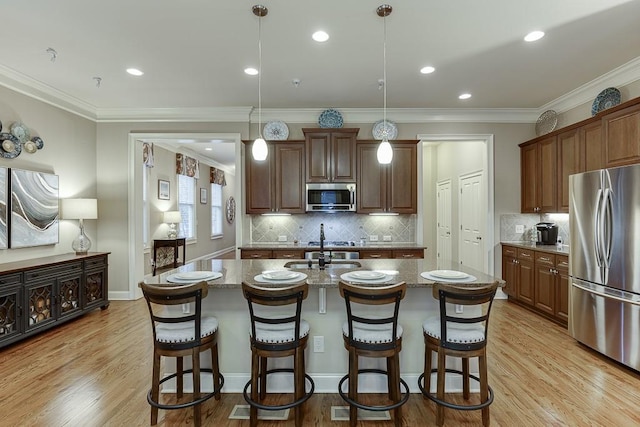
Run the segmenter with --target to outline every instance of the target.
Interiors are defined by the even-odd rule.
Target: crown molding
[[[248,122],[253,107],[225,107],[223,108],[98,108],[96,114],[98,123],[121,122]]]
[[[586,103],[592,102],[602,90],[608,87],[623,87],[640,79],[640,56],[591,81],[556,99],[540,107],[538,113],[540,114],[545,111],[552,109],[559,113],[565,112]]]

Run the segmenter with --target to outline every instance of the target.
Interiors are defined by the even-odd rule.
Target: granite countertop
[[[364,246],[359,244],[359,242],[355,242],[355,246],[335,246],[325,245],[325,249],[336,250],[342,250],[346,251],[350,250],[383,249],[426,249],[425,245],[419,245],[412,242],[367,242]],[[292,242],[266,242],[264,243],[250,243],[237,247],[241,250],[248,250],[263,249],[267,250],[280,249],[291,249],[314,250],[318,250],[320,246],[309,246],[307,242],[302,242],[295,244]]]
[[[429,287],[436,283],[456,283],[465,284],[465,281],[453,282],[428,280],[422,277],[421,273],[437,269],[434,264],[424,259],[360,259],[355,261],[361,264],[359,268],[342,269],[328,268],[324,270],[304,268],[295,270],[307,275],[306,280],[312,288],[336,288],[342,274],[356,270],[373,270],[386,272],[391,276],[388,281],[381,283],[371,283],[371,285],[383,285],[402,281],[406,282],[408,287]],[[290,286],[292,283],[276,282],[258,282],[254,278],[266,270],[283,270],[286,263],[292,262],[305,264],[304,260],[295,261],[280,259],[232,260],[206,259],[193,262],[145,280],[149,284],[167,283],[167,277],[172,274],[180,272],[199,271],[216,271],[222,273],[222,277],[208,282],[211,288],[240,288],[243,282],[265,287],[273,287]],[[452,263],[442,268],[461,271],[476,277],[475,281],[467,283],[471,286],[489,284],[497,282],[502,285],[504,280]]]
[[[554,254],[570,255],[570,249],[568,245],[563,245],[559,246],[555,245],[538,245],[535,243],[523,241],[502,241],[501,244],[539,251]]]

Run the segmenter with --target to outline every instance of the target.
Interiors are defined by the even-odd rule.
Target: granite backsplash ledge
[[[410,243],[416,241],[416,227],[417,215],[378,216],[362,215],[351,213],[338,213],[332,214],[310,213],[305,215],[277,216],[263,216],[255,215],[251,216],[251,243],[259,243],[278,242],[280,236],[286,236],[288,242],[298,241],[305,242],[319,240],[320,224],[324,224],[325,236],[326,240],[359,242],[362,237],[368,242],[371,235],[378,236],[378,241],[382,242],[384,236],[391,236],[391,242],[405,242]]]

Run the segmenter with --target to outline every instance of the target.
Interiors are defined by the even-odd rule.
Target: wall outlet
[[[314,336],[313,339],[313,349],[314,353],[324,353],[325,349],[324,348],[324,336]]]
[[[378,240],[378,235],[370,235],[369,238],[370,241],[373,242],[377,242]]]
[[[287,236],[285,235],[279,235],[278,237],[278,241],[281,242],[286,242],[287,240]]]
[[[524,225],[516,225],[515,228],[515,232],[518,233],[524,233]]]
[[[386,242],[392,241],[392,236],[390,235],[384,235],[383,237],[383,241],[388,241]]]

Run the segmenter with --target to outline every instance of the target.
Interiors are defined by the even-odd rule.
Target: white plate
[[[261,275],[264,278],[270,280],[288,280],[296,278],[300,276],[300,273],[292,271],[286,270],[271,270],[269,271],[263,271]]]
[[[204,279],[212,275],[215,272],[209,271],[189,271],[191,272],[186,272],[178,273],[174,274],[175,278],[183,280],[199,280]]]
[[[263,134],[266,140],[286,140],[289,135],[289,130],[287,125],[282,121],[271,121],[266,123],[263,129]]]
[[[375,271],[371,271],[361,270],[359,271],[353,271],[349,273],[350,276],[357,279],[366,280],[374,280],[379,279],[385,276],[385,274],[381,272]]]
[[[384,139],[386,132],[387,140],[396,140],[398,133],[397,125],[395,123],[388,120],[380,120],[373,125],[372,133],[375,140],[380,140]]]
[[[176,276],[189,277],[186,273],[178,273],[167,276],[166,280],[171,283],[184,283],[182,284],[198,282],[202,280],[207,281],[214,280],[219,278],[223,276],[221,272],[205,272],[209,275],[200,277],[184,278],[178,277]],[[192,273],[206,273],[204,272],[189,272]]]
[[[340,278],[345,281],[353,283],[370,284],[378,284],[387,282],[392,279],[392,276],[387,275],[383,273],[381,277],[378,277],[374,279],[371,278],[367,279],[356,277],[352,274],[356,272],[348,272],[341,275]]]
[[[431,276],[447,279],[463,279],[468,277],[470,276],[466,273],[462,272],[453,270],[435,270],[429,272]]]
[[[296,277],[285,279],[270,279],[265,277],[261,274],[255,276],[254,279],[257,282],[268,283],[272,283],[272,284],[276,283],[280,284],[291,283],[299,283],[307,278],[307,274],[298,272],[291,272],[296,273]]]

